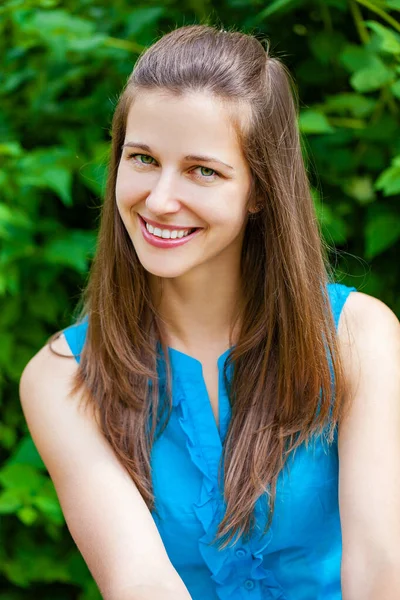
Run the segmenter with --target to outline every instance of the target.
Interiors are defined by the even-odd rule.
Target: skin
[[[216,355],[228,347],[229,328],[240,292],[240,257],[244,230],[248,215],[247,200],[251,183],[251,173],[244,157],[227,110],[222,104],[208,95],[198,93],[177,97],[161,92],[147,92],[136,99],[128,114],[125,143],[140,142],[150,147],[151,153],[136,146],[124,147],[118,171],[116,186],[116,199],[119,212],[142,264],[149,273],[154,292],[158,293],[160,280],[164,281],[160,311],[168,327],[170,343],[188,354],[201,354],[201,348],[214,348]],[[165,225],[202,228],[201,232],[187,244],[173,249],[155,248],[143,239],[137,214]],[[184,160],[185,155],[213,156],[233,168],[215,162]]]
[[[339,323],[338,334],[346,381],[349,385],[351,402],[349,411],[339,428],[338,448],[339,452],[339,497],[343,544],[342,575],[343,600],[395,600],[400,598],[400,325],[396,316],[383,302],[360,292],[352,292],[346,302]]]

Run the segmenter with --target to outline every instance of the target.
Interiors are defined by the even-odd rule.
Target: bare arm
[[[339,487],[340,509],[343,539],[342,584],[343,600],[398,600],[400,596],[400,325],[395,315],[380,301],[361,293],[353,293],[347,300],[339,328],[346,376],[351,386],[352,404],[348,414],[339,428],[339,450],[340,472]]]
[[[34,442],[53,480],[69,531],[106,600],[170,600],[190,600],[190,595],[168,557],[151,514],[133,482],[100,431],[95,418],[78,406],[79,398],[68,395],[77,365],[74,359],[58,357],[46,345],[27,365],[22,376],[20,386],[21,405]],[[57,351],[66,354],[71,353],[63,336],[53,345]]]
[[[157,585],[154,586],[150,585],[141,585],[137,586],[131,586],[119,590],[110,600],[184,600],[191,598],[186,591],[186,595],[182,595],[182,591],[174,586],[170,588]]]

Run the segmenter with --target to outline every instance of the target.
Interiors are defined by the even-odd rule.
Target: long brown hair
[[[307,443],[320,434],[331,443],[343,411],[346,394],[335,329],[326,287],[331,275],[327,257],[327,249],[319,230],[303,158],[297,122],[298,100],[296,89],[289,72],[280,59],[273,57],[254,36],[235,31],[222,31],[206,25],[194,25],[179,28],[165,35],[141,55],[121,95],[113,117],[111,157],[96,256],[91,269],[81,316],[88,319],[87,336],[73,391],[84,390],[87,405],[94,408],[104,435],[131,476],[150,510],[155,507],[150,468],[150,456],[153,443],[168,422],[171,408],[170,370],[163,331],[150,291],[147,277],[116,207],[115,187],[128,113],[136,94],[156,89],[179,95],[194,91],[207,92],[223,102],[236,118],[237,132],[253,178],[252,200],[259,210],[249,216],[246,226],[241,265],[245,281],[240,334],[226,364],[234,366],[232,378],[225,377],[232,409],[232,417],[224,445],[224,493],[227,509],[214,541],[223,549],[237,535],[250,536],[253,530],[255,502],[267,492],[270,509],[267,528],[271,522],[275,500],[277,479],[289,456],[301,443]],[[165,407],[160,401],[157,362],[159,343],[164,350],[168,379]]]

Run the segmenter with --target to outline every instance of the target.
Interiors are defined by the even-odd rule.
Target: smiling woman
[[[180,28],[165,35],[140,57],[120,97],[113,119],[111,161],[97,249],[79,321],[51,340],[28,364],[21,379],[21,401],[31,433],[55,484],[68,527],[106,599],[281,600],[392,600],[400,598],[400,328],[396,317],[381,302],[333,281],[317,222],[299,138],[295,88],[287,69],[252,36],[198,25]]]
[[[129,110],[122,155],[118,168],[115,192],[119,213],[141,263],[150,275],[165,278],[182,277],[195,271],[198,278],[209,279],[215,273],[221,278],[239,281],[240,255],[248,211],[248,199],[251,186],[251,174],[229,115],[223,105],[206,92],[186,93],[177,98],[171,93],[149,90],[135,95]],[[146,149],[149,154],[132,154],[132,149]],[[143,221],[154,227],[153,231],[143,228]],[[170,229],[179,240],[171,241]],[[132,142],[128,140],[145,140],[146,142]],[[229,284],[225,281],[224,288],[229,289]],[[219,168],[218,172],[211,167]]]

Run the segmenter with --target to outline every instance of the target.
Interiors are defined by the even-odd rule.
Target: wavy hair
[[[223,549],[237,535],[251,536],[254,526],[254,507],[261,495],[267,493],[269,509],[266,531],[272,522],[278,477],[292,451],[320,435],[332,443],[346,401],[345,386],[334,323],[326,287],[331,275],[324,242],[317,221],[303,157],[298,126],[298,97],[291,75],[280,59],[274,58],[254,36],[235,31],[221,31],[205,24],[177,28],[160,38],[140,56],[122,92],[113,117],[111,153],[97,251],[83,298],[81,317],[88,320],[87,336],[72,392],[84,391],[84,400],[94,409],[103,433],[134,482],[150,510],[155,509],[150,463],[152,445],[165,428],[172,410],[170,368],[162,324],[150,292],[147,274],[140,262],[116,207],[115,186],[129,110],[137,94],[157,89],[181,96],[190,92],[206,92],[224,103],[233,121],[252,176],[251,199],[259,209],[246,222],[240,269],[245,279],[239,336],[225,366],[225,380],[233,413],[223,448],[225,513],[214,540]],[[161,394],[158,367],[159,343],[164,351],[167,370],[166,394]],[[231,365],[233,375],[228,381],[226,369]]]

